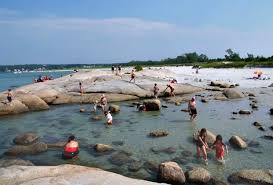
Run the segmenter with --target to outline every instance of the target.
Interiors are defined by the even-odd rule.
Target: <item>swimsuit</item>
[[[11,96],[7,96],[7,99],[10,103],[12,101],[12,97]]]
[[[201,138],[200,136],[198,136],[198,140],[197,140],[197,146],[200,147],[200,148],[204,146],[204,144],[202,142],[203,141],[205,143],[205,139]],[[200,139],[202,139],[200,140]],[[201,141],[201,140],[203,140]]]
[[[220,158],[224,157],[224,152],[223,145],[221,144],[216,144],[216,158],[218,159],[222,159]]]
[[[79,152],[79,148],[77,147],[65,147],[63,154],[63,158],[66,159],[70,159],[76,156]]]

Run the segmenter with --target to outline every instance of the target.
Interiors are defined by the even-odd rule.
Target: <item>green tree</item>
[[[234,52],[233,51],[233,50],[229,48],[229,49],[226,50],[227,55],[225,55],[225,59],[228,61],[240,61],[241,59],[239,54]]]

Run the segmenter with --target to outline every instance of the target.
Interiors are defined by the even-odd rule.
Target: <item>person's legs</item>
[[[200,158],[201,151],[200,147],[197,146],[197,157]]]
[[[207,160],[207,152],[205,146],[202,146],[201,150],[203,155],[203,158],[206,162]]]

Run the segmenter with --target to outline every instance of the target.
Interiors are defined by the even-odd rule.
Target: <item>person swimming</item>
[[[207,132],[205,128],[202,128],[201,131],[200,131],[198,136],[196,146],[197,144],[197,156],[200,157],[201,157],[201,152],[203,156],[203,158],[204,160],[206,165],[208,165],[207,153],[207,149],[209,149],[208,145],[206,141]]]
[[[189,113],[190,117],[190,120],[194,120],[196,118],[197,114],[196,104],[195,97],[191,97],[193,98],[189,101],[188,106]]]
[[[224,163],[224,160],[225,150],[227,154],[228,153],[228,149],[226,145],[224,144],[222,140],[223,140],[221,135],[217,135],[216,138],[215,142],[213,143],[212,148],[215,149],[216,154],[215,152],[215,154],[216,158],[219,162]]]
[[[71,135],[68,139],[68,140],[64,148],[63,155],[63,159],[71,159],[75,157],[79,154],[79,143],[75,140],[75,136],[73,135]]]
[[[111,114],[110,111],[105,111],[104,113],[107,120],[107,122],[105,122],[109,125],[113,125],[112,124],[113,119]]]

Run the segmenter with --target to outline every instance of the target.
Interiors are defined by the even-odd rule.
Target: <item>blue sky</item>
[[[181,54],[194,51],[206,54],[210,57],[223,57],[227,48],[232,48],[243,56],[247,53],[268,56],[273,55],[273,18],[272,13],[273,1],[269,0],[189,0],[103,0],[47,0],[43,1],[31,0],[8,0],[0,2],[0,64],[15,64],[38,63],[46,64],[67,63],[98,63],[127,62],[131,60],[146,60],[153,59],[157,60],[169,57],[174,57]]]

